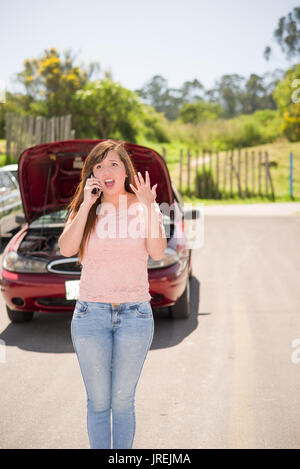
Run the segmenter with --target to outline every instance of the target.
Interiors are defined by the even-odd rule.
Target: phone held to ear
[[[92,190],[92,194],[99,195],[100,190],[99,188],[95,188]],[[91,178],[96,177],[92,174],[94,173],[92,171],[89,177]]]

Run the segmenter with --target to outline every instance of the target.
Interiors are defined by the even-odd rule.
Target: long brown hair
[[[67,208],[69,210],[68,214],[71,220],[75,217],[84,199],[84,189],[87,179],[89,178],[94,166],[105,158],[108,152],[112,150],[116,151],[125,166],[127,176],[125,180],[125,190],[130,193],[134,193],[130,186],[131,183],[136,188],[134,177],[137,173],[134,165],[125,147],[125,142],[118,140],[113,140],[109,139],[96,144],[88,155],[84,162],[81,173],[81,179],[77,187],[73,197]],[[84,252],[85,244],[96,224],[97,208],[101,203],[102,194],[91,207],[87,219],[82,238],[79,249],[78,257],[79,259],[78,264],[80,264],[82,260]]]

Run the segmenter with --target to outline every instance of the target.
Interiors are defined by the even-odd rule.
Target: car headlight
[[[173,265],[179,261],[179,257],[177,253],[173,248],[167,247],[164,252],[164,255],[162,259],[158,260],[153,260],[149,255],[148,262],[148,266],[147,264],[148,269],[154,269],[167,267]]]
[[[5,255],[3,259],[2,267],[7,270],[12,272],[27,273],[47,273],[46,267],[47,261],[32,257],[25,257],[21,255],[14,251],[11,251]]]

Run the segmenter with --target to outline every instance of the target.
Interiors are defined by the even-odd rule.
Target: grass
[[[0,167],[6,164],[6,152],[5,154],[6,148],[6,141],[2,139],[0,139]]]
[[[300,142],[291,143],[285,140],[282,140],[275,143],[256,146],[242,149],[242,161],[247,150],[250,158],[252,150],[257,155],[260,150],[264,156],[264,151],[268,151],[269,157],[269,161],[273,165],[270,167],[273,183],[276,202],[283,202],[300,201]],[[189,203],[196,204],[200,203],[205,205],[246,203],[264,203],[273,202],[273,200],[264,196],[260,197],[258,196],[248,197],[244,199],[238,196],[238,189],[235,176],[233,187],[233,197],[229,197],[221,199],[207,198],[201,198],[187,194],[187,151],[189,147],[191,151],[191,189],[193,189],[195,182],[195,159],[196,149],[175,139],[170,143],[160,143],[147,141],[143,138],[138,140],[138,144],[152,148],[162,155],[165,147],[166,155],[166,161],[170,175],[176,187],[179,188],[179,162],[180,150],[182,150],[184,158],[182,176],[182,193],[184,201]],[[289,195],[289,157],[291,151],[294,156],[293,191],[294,197],[292,200]],[[5,144],[5,140],[0,140],[0,167],[6,163]],[[225,159],[225,152],[219,152],[219,160],[221,172],[220,179],[220,187],[222,187],[223,166]],[[229,174],[227,174],[227,193],[229,190]],[[241,168],[242,172],[241,176],[242,182],[244,177],[243,173],[244,167],[242,164]],[[213,182],[215,178],[215,170],[211,173]],[[249,174],[249,185],[251,189],[251,171]],[[265,182],[262,178],[262,187],[264,191]],[[237,152],[235,152],[235,163],[237,163]],[[200,163],[197,170],[201,170]],[[199,150],[199,158],[202,154]]]
[[[205,205],[220,204],[253,203],[282,202],[300,201],[300,142],[291,143],[283,139],[281,141],[241,149],[241,185],[243,190],[245,170],[244,160],[246,151],[248,151],[248,190],[252,189],[251,183],[252,179],[251,166],[251,152],[254,151],[257,159],[258,152],[262,152],[262,163],[264,160],[264,155],[267,150],[268,154],[275,198],[274,201],[269,197],[255,195],[244,199],[238,195],[238,189],[237,178],[233,175],[233,197],[229,196],[223,199],[201,198],[191,195],[187,196],[187,149],[190,148],[191,152],[191,174],[190,185],[192,193],[195,184],[196,174],[194,165],[196,160],[196,149],[187,146],[175,141],[171,144],[165,143],[155,143],[143,141],[142,145],[152,147],[162,155],[164,146],[166,153],[166,160],[170,175],[176,186],[179,188],[179,160],[180,150],[183,150],[182,190],[183,198],[186,202],[195,204],[200,203]],[[293,176],[293,199],[289,194],[289,158],[290,152],[293,152],[294,159]],[[219,187],[222,188],[224,184],[223,178],[224,174],[223,168],[225,160],[225,152],[219,152]],[[264,166],[261,166],[262,170],[261,189],[265,193]],[[257,190],[257,184],[258,170],[256,166],[255,170],[256,192]],[[226,189],[229,194],[229,173],[228,171]],[[237,168],[237,150],[234,153],[234,163]],[[214,165],[212,173],[212,181],[215,182],[215,167]],[[215,153],[213,154],[212,164],[215,165]],[[200,162],[198,168],[198,174],[202,169]],[[199,158],[203,155],[199,149]],[[271,188],[269,182],[269,194],[271,194]],[[206,162],[206,170],[209,166]]]
[[[197,204],[204,205],[224,205],[243,204],[266,203],[271,203],[278,202],[282,203],[287,202],[300,202],[300,197],[296,197],[292,199],[288,197],[277,198],[273,201],[266,197],[250,197],[243,199],[237,196],[233,198],[221,199],[223,200],[215,199],[208,199],[198,198],[194,196],[190,197],[186,195],[183,195],[183,199],[185,203],[188,203],[196,206]]]

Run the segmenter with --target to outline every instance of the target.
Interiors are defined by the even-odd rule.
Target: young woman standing
[[[136,428],[135,413],[135,392],[145,359],[153,339],[154,323],[150,300],[147,265],[148,255],[157,260],[162,258],[167,244],[161,213],[156,198],[156,185],[151,188],[149,175],[146,171],[145,179],[136,171],[123,142],[108,140],[98,143],[91,151],[84,162],[79,185],[69,206],[70,215],[59,241],[61,254],[68,257],[78,254],[82,267],[78,296],[71,324],[72,341],[84,382],[87,396],[87,428],[91,448],[111,448],[111,435],[114,448],[132,448]]]

